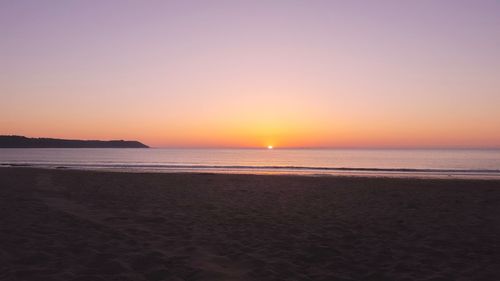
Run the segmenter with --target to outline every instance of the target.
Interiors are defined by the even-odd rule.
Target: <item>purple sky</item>
[[[340,146],[500,146],[500,1],[228,1],[0,1],[0,134],[81,138],[135,138],[159,146]]]

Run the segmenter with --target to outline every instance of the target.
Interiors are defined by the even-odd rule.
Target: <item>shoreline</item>
[[[186,173],[189,174],[210,174],[233,175],[263,175],[296,176],[321,177],[349,177],[372,178],[435,179],[466,180],[485,180],[500,181],[500,171],[494,170],[472,170],[426,169],[394,169],[372,168],[335,168],[269,167],[248,167],[248,169],[238,167],[212,166],[171,166],[132,166],[128,165],[120,166],[97,166],[75,165],[54,165],[19,163],[21,164],[1,163],[0,168],[23,168],[57,170],[93,171],[125,173],[168,174]]]

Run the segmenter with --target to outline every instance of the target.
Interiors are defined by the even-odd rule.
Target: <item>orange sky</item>
[[[217,1],[209,5],[201,1],[195,4],[173,1],[167,3],[117,2],[110,1],[96,9],[96,3],[77,1],[49,7],[36,1],[19,3],[0,3],[0,35],[3,41],[0,51],[0,134],[89,139],[136,139],[155,147],[260,147],[270,145],[277,147],[500,147],[500,17],[500,4],[489,1],[478,1],[471,4],[444,1],[440,2],[403,3],[399,1],[382,1],[376,5],[337,4],[333,2]]]

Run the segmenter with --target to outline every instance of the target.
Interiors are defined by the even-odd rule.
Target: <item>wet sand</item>
[[[500,281],[500,181],[374,178],[234,175],[210,174],[143,174],[21,168],[0,168],[0,280],[61,280],[88,281],[111,280],[379,280],[417,280],[430,281],[453,280]]]

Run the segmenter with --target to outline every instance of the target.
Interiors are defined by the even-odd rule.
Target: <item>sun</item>
[[[270,146],[266,146],[268,147],[266,148],[270,150],[274,148],[273,147],[272,145],[268,145]]]

